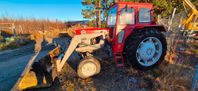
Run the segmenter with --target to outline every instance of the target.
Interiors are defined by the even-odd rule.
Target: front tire
[[[88,57],[83,59],[82,59],[78,66],[77,71],[78,76],[83,79],[85,79],[97,74],[100,72],[101,68],[100,62],[98,61],[99,60],[93,57]]]
[[[126,55],[125,60],[129,61],[133,67],[138,69],[143,70],[152,68],[160,63],[164,58],[166,54],[167,46],[166,40],[163,34],[158,31],[159,30],[153,29],[143,29],[145,30],[137,31],[127,39],[125,49]]]

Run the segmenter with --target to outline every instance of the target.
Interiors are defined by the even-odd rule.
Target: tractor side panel
[[[118,33],[114,39],[112,47],[114,57],[115,63],[117,67],[124,66],[124,62],[125,64],[123,56],[123,52],[125,45],[124,45],[126,41],[126,40],[128,37],[128,35],[129,37],[131,33],[132,34],[135,28],[133,27],[135,26],[127,26],[129,27],[125,27],[124,30],[124,36],[122,40],[122,43],[120,43],[118,42],[119,38],[118,40],[119,36],[119,35]]]

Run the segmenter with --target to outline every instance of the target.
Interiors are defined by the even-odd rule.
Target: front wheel
[[[78,76],[83,79],[89,78],[90,77],[99,73],[101,69],[101,66],[99,60],[93,57],[88,57],[83,59],[82,59],[78,66],[77,71]]]
[[[154,29],[146,29],[148,30],[143,30],[135,33],[128,38],[125,49],[126,55],[125,59],[129,61],[132,65],[134,67],[140,69],[149,69],[155,66],[161,62],[164,58],[166,53],[167,47],[167,45],[165,37],[158,31]]]

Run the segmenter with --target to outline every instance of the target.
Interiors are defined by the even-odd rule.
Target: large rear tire
[[[153,29],[146,29],[138,31],[137,31],[127,39],[125,49],[126,54],[125,56],[125,60],[130,61],[127,63],[129,63],[135,68],[142,70],[147,70],[151,68],[152,68],[160,63],[164,58],[166,54],[167,46],[166,40],[163,34],[158,31],[159,30]]]

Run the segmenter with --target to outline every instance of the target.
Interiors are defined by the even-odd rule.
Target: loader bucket
[[[29,71],[31,72],[27,72],[29,73],[25,75],[20,82],[18,86],[18,90],[22,90],[30,88],[37,88],[38,84],[37,86],[37,80],[36,75],[33,71]],[[46,80],[45,79],[43,80],[44,84],[46,84]]]
[[[61,51],[60,47],[57,47],[45,55],[44,57],[37,61],[35,60],[39,53],[35,54],[30,60],[26,66],[24,70],[12,89],[12,91],[24,90],[29,89],[40,88],[47,87],[51,86],[51,85],[54,80],[56,76],[54,73],[56,70],[55,66],[55,62],[54,62],[60,53]]]

